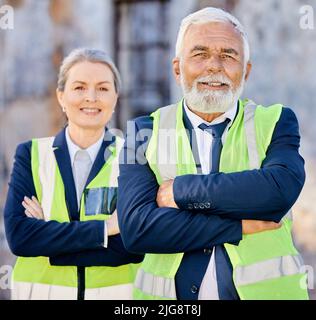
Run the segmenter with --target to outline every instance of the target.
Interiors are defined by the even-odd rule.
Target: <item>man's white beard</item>
[[[183,91],[184,97],[188,107],[194,111],[205,113],[224,113],[228,111],[235,104],[236,104],[241,95],[243,91],[245,82],[244,75],[240,84],[236,89],[232,90],[232,82],[226,77],[222,75],[209,75],[211,76],[201,77],[195,80],[193,84],[191,90],[187,85],[182,75],[181,78],[181,86]],[[228,84],[229,86],[227,90],[215,90],[211,91],[206,89],[206,90],[199,91],[197,87],[198,82],[220,82]]]

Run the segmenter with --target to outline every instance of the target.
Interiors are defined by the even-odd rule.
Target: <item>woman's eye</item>
[[[108,88],[104,87],[100,87],[99,90],[102,91],[108,91]]]

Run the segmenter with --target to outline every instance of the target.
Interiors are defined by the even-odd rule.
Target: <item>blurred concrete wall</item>
[[[122,127],[127,119],[143,112],[147,113],[157,107],[157,103],[163,103],[168,100],[175,101],[180,98],[181,93],[172,77],[171,64],[178,27],[182,18],[197,9],[210,5],[221,7],[232,12],[244,23],[249,36],[253,69],[244,94],[259,103],[266,105],[279,102],[291,107],[298,116],[302,138],[301,152],[306,161],[306,183],[302,193],[294,208],[295,230],[295,241],[303,253],[306,264],[316,268],[316,213],[314,207],[316,184],[316,146],[314,141],[316,134],[315,118],[316,88],[316,30],[302,27],[303,6],[309,5],[315,12],[316,2],[312,0],[197,0],[144,1],[140,3],[136,1],[88,0],[9,0],[1,0],[0,5],[9,4],[14,8],[14,30],[0,30],[0,210],[1,214],[6,194],[8,176],[12,166],[12,157],[17,144],[32,137],[53,134],[61,127],[63,120],[54,94],[56,83],[58,67],[63,56],[72,49],[80,46],[97,47],[105,50],[113,56],[122,72],[124,90],[119,113],[113,124]],[[144,74],[135,69],[134,57],[142,50],[145,58],[149,58],[149,74],[159,71],[157,85],[163,81],[164,89],[159,95],[150,87],[142,86],[145,104],[139,107],[133,98],[134,84],[143,81]],[[2,213],[0,217],[0,266],[13,264],[14,258],[8,250],[4,235]],[[123,51],[126,38],[130,44],[141,38],[143,42],[137,50],[131,44],[128,53]],[[9,291],[0,289],[0,298],[8,298]],[[316,299],[315,288],[310,295]],[[154,38],[156,49],[151,51]],[[165,18],[161,27],[160,15]],[[161,10],[158,16],[156,10]]]

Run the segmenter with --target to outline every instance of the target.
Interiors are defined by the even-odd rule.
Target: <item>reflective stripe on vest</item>
[[[51,266],[47,257],[38,257],[30,258],[18,257],[13,273],[13,282],[12,299],[19,299],[62,299],[77,299],[77,268],[69,266]],[[32,140],[32,172],[36,191],[43,210],[46,221],[53,220],[60,222],[69,222],[68,212],[65,200],[64,186],[55,157],[53,146],[55,137]],[[85,267],[85,299],[131,299],[132,293],[132,284],[139,264],[128,264],[116,267]],[[104,188],[116,188],[119,169],[119,152],[125,142],[117,136],[115,147],[110,146],[111,154],[98,174],[85,189],[98,191]],[[85,195],[83,194],[81,202],[80,221],[97,220],[104,220],[110,216],[98,211],[91,215],[85,215]],[[98,197],[95,201],[103,202],[95,207],[101,209],[104,199],[99,197],[102,193],[98,192]]]
[[[252,284],[262,281],[273,279],[280,277],[298,274],[303,272],[303,262],[300,255],[294,256],[291,255],[287,256],[283,256],[268,260],[264,261],[258,262],[254,264],[242,267],[237,267],[235,271],[236,276],[235,281],[237,286],[240,286]],[[262,272],[258,272],[259,269]]]
[[[176,299],[176,291],[174,281],[174,279],[154,275],[150,273],[145,272],[144,270],[140,268],[137,273],[137,275],[134,283],[134,287],[142,291],[147,294],[152,296],[156,296],[168,299]]]
[[[233,267],[233,279],[237,290],[241,299],[308,299],[307,291],[304,283],[306,276],[302,267],[304,263],[293,245],[291,237],[291,226],[292,214],[290,210],[283,218],[283,224],[280,229],[258,233],[253,235],[244,235],[238,246],[224,244]],[[245,104],[241,100],[239,111],[226,137],[221,156],[220,171],[225,173],[254,169],[259,169],[271,140],[275,125],[279,118],[282,108],[279,104],[268,108],[258,107],[248,99]],[[184,127],[182,117],[182,102],[177,105],[172,105],[159,109],[151,115],[154,117],[153,134],[147,149],[146,156],[159,184],[182,174],[196,174],[196,167],[188,138],[179,133]],[[147,254],[138,273],[134,293],[135,299],[176,299],[174,278],[181,261],[183,253],[169,255],[165,254]],[[167,143],[162,143],[160,130],[171,130],[176,128],[175,134],[168,135],[170,148]],[[173,271],[165,273],[158,269],[163,265]],[[171,163],[166,162],[160,163],[167,153]]]

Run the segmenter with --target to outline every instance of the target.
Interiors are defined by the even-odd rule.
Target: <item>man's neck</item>
[[[221,112],[223,113],[204,113],[193,110],[189,107],[188,107],[191,111],[201,118],[205,121],[210,123],[214,120],[219,117],[223,114],[225,113]]]

